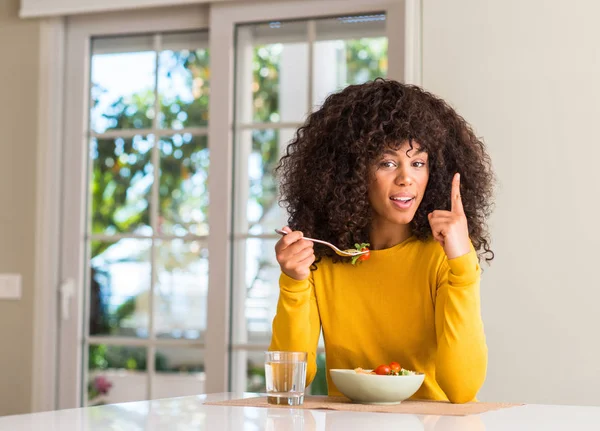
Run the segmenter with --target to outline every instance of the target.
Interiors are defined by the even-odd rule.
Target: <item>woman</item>
[[[328,370],[334,368],[374,368],[380,364],[398,361],[403,368],[426,373],[425,382],[413,398],[462,402],[473,401],[485,379],[487,363],[487,349],[480,311],[480,259],[493,260],[485,222],[491,208],[492,176],[489,157],[483,145],[466,122],[444,101],[417,87],[388,80],[379,79],[362,85],[350,86],[328,98],[320,109],[309,116],[290,144],[279,165],[282,199],[289,213],[289,233],[278,241],[275,248],[281,270],[279,299],[270,350],[305,351],[309,353],[307,384],[316,374],[316,351],[321,328],[324,336]],[[355,244],[370,243],[370,258],[353,265],[349,259],[337,256],[329,248],[303,240],[303,236],[326,240],[343,249],[353,248]],[[328,374],[329,395],[339,394]]]

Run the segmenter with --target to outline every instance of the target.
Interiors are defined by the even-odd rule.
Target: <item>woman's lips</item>
[[[404,210],[409,209],[412,205],[415,199],[414,197],[402,196],[394,196],[389,198],[391,199],[393,205],[398,208]]]

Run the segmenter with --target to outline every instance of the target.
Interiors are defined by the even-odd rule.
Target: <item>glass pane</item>
[[[287,222],[287,216],[282,208],[278,205],[279,192],[274,170],[277,165],[282,154],[295,133],[295,129],[267,129],[265,130],[246,130],[238,132],[238,157],[235,177],[237,198],[235,202],[246,206],[236,210],[236,214],[245,215],[236,219],[235,232],[256,234],[273,233],[273,229],[283,227]]]
[[[237,81],[238,123],[261,122],[300,122],[305,117],[308,107],[307,91],[308,87],[308,59],[307,22],[274,22],[262,24],[240,26],[237,30]]]
[[[160,207],[159,232],[163,234],[182,235],[190,234],[207,235],[209,229],[207,221],[208,197],[207,181],[209,162],[209,153],[206,136],[195,137],[189,134],[177,134],[171,137],[162,138],[159,143],[161,160],[160,181]]]
[[[161,52],[159,58],[159,80],[158,87],[161,110],[158,121],[161,128],[180,129],[186,127],[193,127],[208,126],[209,80],[210,76],[207,32],[167,34],[163,38],[163,47],[168,49]]]
[[[236,258],[234,262],[234,267],[233,330],[233,344],[242,344],[267,345],[271,342],[272,326],[272,321],[276,313],[277,303],[279,295],[279,279],[281,270],[276,260],[274,247],[278,239],[249,238],[244,240],[237,240],[234,244],[234,251]],[[322,335],[319,340],[319,347],[324,347],[324,342]],[[238,311],[244,312],[242,316]]]
[[[123,239],[117,242],[91,241],[90,282],[90,308],[89,312],[90,326],[90,335],[105,335],[139,337],[148,337],[148,297],[151,277],[150,258],[151,240]]]
[[[204,362],[202,350],[194,348],[176,347],[158,347],[155,358],[156,370],[152,387],[152,399],[157,399],[182,396],[191,396],[205,393],[205,383]]]
[[[101,234],[132,233],[144,235],[151,235],[149,203],[154,176],[154,169],[151,162],[151,151],[154,144],[154,136],[136,136],[132,138],[100,139],[92,138],[90,146],[90,156],[92,160],[90,177],[91,223],[91,232]]]
[[[314,47],[314,53],[313,74],[314,78],[313,99],[315,103],[314,109],[318,108],[328,95],[351,84],[360,84],[381,77],[387,76],[387,39],[385,35],[385,15],[373,15],[369,16],[336,18],[316,21],[317,40]]]
[[[147,399],[147,382],[146,365],[147,359],[145,347],[90,345],[88,349],[88,363],[87,400],[89,406],[94,405],[118,403],[143,400]]]
[[[246,344],[269,345],[271,337],[271,324],[275,315],[279,291],[278,282],[280,274],[280,268],[276,260],[274,248],[276,239],[268,239],[251,238],[235,242],[235,259],[234,304],[233,339],[234,343]],[[243,279],[239,276],[244,273]]]
[[[170,338],[203,339],[206,326],[208,279],[208,252],[204,245],[199,241],[186,242],[182,240],[157,241],[157,281],[155,293],[155,328],[157,336],[163,338]]]
[[[232,360],[231,364],[232,368],[232,391],[238,391],[257,392],[262,393],[266,392],[265,382],[264,351],[256,351],[234,350],[231,355]]]
[[[152,36],[125,37],[94,39],[92,43],[91,72],[91,129],[98,133],[113,129],[131,129],[150,128],[154,117],[156,53],[152,49]]]

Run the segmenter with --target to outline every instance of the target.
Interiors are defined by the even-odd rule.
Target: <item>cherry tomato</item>
[[[359,256],[358,260],[360,261],[364,261],[368,260],[370,256],[370,252],[368,248],[364,247],[361,251],[366,251],[366,253],[362,255]]]
[[[389,365],[390,368],[392,372],[399,372],[401,371],[401,367],[399,363],[397,362],[391,362]]]
[[[381,365],[380,365],[375,369],[375,373],[378,375],[389,375],[391,371],[390,367],[388,365],[384,364]]]

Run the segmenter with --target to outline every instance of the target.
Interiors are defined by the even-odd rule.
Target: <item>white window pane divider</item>
[[[157,262],[156,242],[153,238],[152,243],[150,257],[150,265],[151,271],[148,308],[149,320],[148,324],[150,345],[146,349],[147,361],[146,363],[147,379],[146,391],[147,399],[151,399],[155,373],[155,358],[156,348],[154,342],[156,338],[155,333],[155,292],[157,277],[157,270],[156,266]],[[160,151],[159,142],[155,141],[151,151],[151,155],[154,179],[151,190],[150,219],[152,231],[157,233],[159,226],[159,220],[160,196],[159,192],[160,182]],[[154,36],[155,66],[154,99],[154,109],[153,128],[157,130],[159,126],[158,122],[160,109],[159,88],[159,71],[161,44],[161,36],[157,34]]]
[[[269,345],[265,344],[234,344],[230,347],[232,351],[241,352],[263,352],[268,350]],[[317,347],[317,353],[325,353],[324,347]]]
[[[229,338],[231,250],[229,239],[231,227],[232,191],[232,162],[233,86],[233,28],[230,15],[219,13],[220,9],[215,5],[211,5],[209,21],[210,25],[209,41],[211,60],[211,82],[209,106],[209,147],[210,155],[208,192],[210,197],[209,217],[210,233],[208,241],[209,265],[209,274],[207,304],[207,329],[205,341],[206,392],[224,392],[228,386],[229,355],[227,343]]]
[[[306,91],[307,91],[307,113],[312,112],[313,102],[314,74],[314,46],[316,38],[316,24],[314,20],[309,20],[307,23],[308,49],[308,66],[307,75],[308,79]]]
[[[124,346],[147,347],[153,346],[164,347],[177,347],[204,348],[204,343],[193,339],[180,339],[158,338],[153,339],[145,338],[120,337],[110,336],[89,336],[87,341],[90,344],[96,345],[101,344],[117,346]]]
[[[247,332],[245,319],[236,319],[235,316],[244,315],[246,296],[245,266],[246,262],[246,242],[237,242],[232,244],[232,281],[231,312],[234,317],[232,332],[240,343],[247,343]],[[244,129],[239,129],[234,132],[235,145],[234,160],[235,166],[233,211],[237,213],[244,212],[248,198],[249,181],[248,172],[248,162],[252,149],[252,135]],[[253,78],[251,73],[237,73],[235,77],[236,89],[235,99],[242,102],[235,104],[237,121],[250,123],[252,119],[252,88]],[[253,59],[253,53],[252,36],[248,28],[237,28],[238,43],[235,54],[236,64],[236,70],[251,70]],[[244,351],[239,354],[230,356],[232,374],[229,378],[229,389],[235,392],[246,391],[245,379],[247,368],[247,355]],[[242,231],[247,231],[249,226],[246,217],[234,217],[234,225],[233,232]]]
[[[90,132],[89,136],[93,138],[102,139],[123,138],[125,139],[137,136],[142,136],[153,135],[159,137],[172,136],[178,134],[190,134],[196,136],[208,136],[208,127],[194,127],[178,129],[165,129],[156,127],[151,129],[138,129],[108,130],[104,132]],[[158,116],[156,114],[154,120],[155,122]],[[159,110],[159,107],[154,108]]]
[[[243,240],[252,238],[253,239],[277,239],[281,237],[282,236],[275,233],[271,234],[270,233],[260,234],[252,234],[236,233],[231,237],[235,240]]]
[[[150,235],[128,234],[93,234],[85,236],[87,240],[94,241],[115,242],[122,239],[126,239],[155,240],[157,239],[164,240],[198,241],[205,242],[208,240],[208,235],[201,235],[187,234],[182,236],[161,234],[159,235]]]
[[[243,123],[236,125],[236,130],[256,130],[279,129],[291,128],[295,129],[301,126],[304,123],[298,122],[277,122],[267,123],[257,122],[255,123]]]

